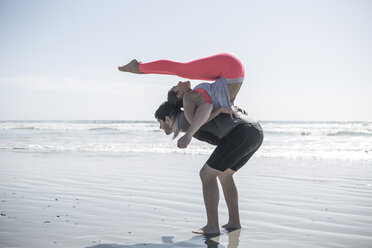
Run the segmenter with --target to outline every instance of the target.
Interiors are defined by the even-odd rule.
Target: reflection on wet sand
[[[169,248],[180,247],[203,248],[238,248],[241,229],[235,230],[224,232],[219,235],[215,236],[205,235],[201,235],[195,236],[190,239],[183,241],[177,242],[173,242],[174,236],[165,236],[161,237],[163,243],[142,243],[131,245],[109,244],[101,244],[85,248],[141,248],[145,247],[150,248]],[[223,245],[219,243],[219,238],[224,235],[228,235],[228,241],[227,246],[223,246]]]

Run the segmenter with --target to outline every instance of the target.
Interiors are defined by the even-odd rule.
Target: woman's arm
[[[231,108],[222,108],[216,109],[212,111],[213,105],[209,103],[205,103],[203,98],[199,92],[193,92],[184,95],[183,98],[184,113],[187,120],[190,124],[188,131],[178,141],[177,146],[180,148],[186,148],[190,142],[193,136],[199,129],[203,124],[207,123],[213,119],[221,113],[225,113],[230,114],[231,118],[233,118],[233,115],[236,115]]]
[[[195,116],[195,113],[198,107],[199,106],[205,103],[203,99],[198,92],[191,92],[190,94],[186,94],[183,99],[184,113],[187,120],[191,125],[193,121]],[[221,113],[227,113],[227,109],[225,108],[214,109],[210,114],[209,117],[205,123],[203,124],[207,123],[213,119]]]
[[[196,92],[190,92],[192,93],[185,94],[183,97],[183,103],[184,113],[187,120],[191,125],[193,122],[197,108],[197,105],[200,104],[200,100],[197,94],[194,93]]]
[[[195,112],[195,116],[186,134],[192,137],[195,133],[202,125],[206,123],[209,118],[212,111],[212,104],[206,103],[203,104],[198,106]]]
[[[177,145],[180,148],[186,148],[187,146],[190,142],[192,137],[199,129],[206,122],[210,116],[213,107],[212,104],[206,103],[203,104],[198,106],[195,112],[195,115],[187,132],[178,140]],[[186,115],[186,110],[185,112],[185,117]],[[184,108],[185,110],[185,105]]]
[[[203,99],[198,92],[192,92],[184,95],[183,99],[184,111],[186,118],[190,124],[188,131],[178,141],[178,148],[186,148],[190,142],[192,137],[198,130],[201,126],[207,122],[211,114],[213,106],[209,103],[204,103]]]
[[[212,111],[207,121],[205,122],[207,123],[214,119],[216,117],[221,113],[223,112],[224,108],[218,108],[220,109],[216,109]]]

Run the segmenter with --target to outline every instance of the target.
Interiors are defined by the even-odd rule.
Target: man
[[[228,208],[229,216],[229,222],[221,227],[228,229],[241,229],[239,214],[238,199],[238,195],[233,176],[250,158],[258,149],[262,143],[263,139],[263,132],[259,123],[248,119],[245,115],[240,113],[237,118],[231,119],[230,115],[225,114],[221,114],[209,122],[205,124],[195,133],[193,137],[199,140],[204,141],[217,146],[210,157],[200,171],[200,175],[203,188],[203,196],[207,214],[207,225],[193,232],[201,234],[216,234],[220,233],[218,221],[218,213],[219,191],[217,181],[218,178],[222,186],[223,191]],[[168,135],[174,132],[174,138],[181,132],[186,132],[190,126],[183,112],[176,106],[168,102],[163,102],[155,113],[155,116],[159,123],[162,130]]]

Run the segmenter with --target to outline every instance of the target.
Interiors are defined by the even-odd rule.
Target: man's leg
[[[229,216],[229,220],[227,224],[221,227],[228,229],[237,229],[241,228],[240,221],[239,213],[238,198],[238,193],[233,177],[233,173],[234,175],[235,171],[230,169],[228,169],[218,175],[218,177],[222,186],[225,199],[228,208]]]
[[[217,180],[217,176],[222,172],[217,170],[205,164],[200,171],[200,177],[202,182],[203,194],[204,201],[206,209],[207,217],[207,225],[201,230],[205,233],[219,233],[218,212],[219,192]]]

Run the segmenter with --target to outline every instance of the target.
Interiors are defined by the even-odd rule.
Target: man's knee
[[[232,171],[234,170],[228,169],[227,170],[223,172],[218,175],[219,180],[223,186],[223,184],[225,184],[229,183],[234,182],[233,175],[236,172]]]
[[[201,168],[201,169],[199,173],[201,180],[204,182],[211,180],[215,180],[220,173],[221,172],[217,170],[212,168],[206,164]]]

